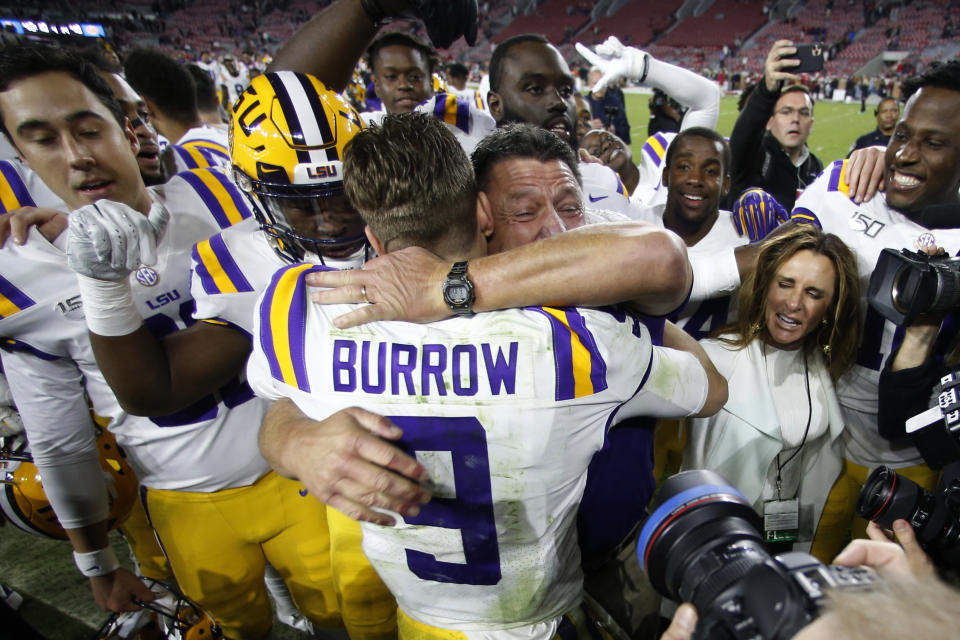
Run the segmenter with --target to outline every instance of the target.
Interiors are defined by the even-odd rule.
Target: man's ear
[[[482,234],[484,238],[489,238],[493,233],[494,223],[489,201],[484,192],[479,192],[476,204],[476,212],[478,229]]]
[[[728,172],[724,177],[721,189],[721,194],[720,192],[721,197],[725,197],[728,193],[730,189],[731,183],[731,176]]]
[[[377,255],[386,255],[385,247],[378,237],[377,237],[369,226],[365,226],[364,231],[367,238],[372,248],[373,248]]]
[[[501,98],[495,91],[489,91],[487,97],[487,102],[488,108],[496,123],[497,122],[498,124],[503,117],[503,107]]]
[[[124,117],[124,124],[123,126],[124,134],[130,144],[134,157],[140,152],[140,144],[129,118]]]
[[[771,116],[768,120],[765,127],[768,132],[771,128],[774,117],[775,116]]]
[[[669,189],[669,183],[668,170],[665,166],[662,173],[662,177],[661,181],[663,186]],[[729,176],[727,178],[729,181]]]
[[[494,232],[494,219],[492,209],[492,204],[484,191],[478,191],[476,210],[477,208],[477,217],[479,228],[485,238],[490,238]]]

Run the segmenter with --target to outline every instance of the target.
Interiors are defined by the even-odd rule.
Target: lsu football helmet
[[[217,640],[223,638],[222,630],[209,614],[198,605],[183,594],[173,585],[148,578],[141,577],[145,584],[158,596],[151,602],[136,601],[144,610],[132,613],[112,613],[96,634],[96,640],[127,638],[135,637],[138,632],[145,627],[144,621],[137,618],[144,613],[152,612],[161,638],[168,640]]]
[[[291,263],[301,261],[307,251],[320,256],[346,257],[365,245],[362,219],[349,205],[344,194],[342,160],[345,146],[362,127],[359,115],[346,99],[325,87],[318,79],[306,74],[285,71],[266,73],[255,77],[233,106],[231,137],[231,156],[235,182],[249,197],[255,215],[280,256]]]
[[[22,434],[0,439],[0,512],[17,528],[40,537],[66,540],[67,536],[47,498],[42,485],[42,479],[31,455],[28,443]],[[112,434],[96,424],[97,435],[96,444],[110,503],[108,525],[111,530],[120,525],[130,513],[138,492],[138,480]]]

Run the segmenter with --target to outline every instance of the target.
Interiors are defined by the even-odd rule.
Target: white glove
[[[165,207],[153,202],[148,217],[124,204],[107,200],[102,200],[73,211],[69,216],[69,228],[67,242],[68,266],[79,274],[102,280],[114,281],[123,280],[133,271],[143,265],[154,265],[157,261],[157,247],[169,220],[169,214]]]
[[[637,48],[624,46],[615,36],[611,36],[595,48],[595,52],[579,42],[575,44],[576,51],[592,65],[602,70],[604,75],[590,90],[595,92],[623,78],[627,78],[640,83],[645,79],[649,54]]]

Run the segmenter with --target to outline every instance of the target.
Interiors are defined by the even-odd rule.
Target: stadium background
[[[895,86],[898,79],[937,60],[955,58],[960,51],[960,3],[956,0],[806,0],[661,0],[655,3],[638,0],[479,0],[481,35],[477,46],[469,50],[462,40],[440,54],[445,61],[459,60],[473,66],[486,61],[493,46],[514,33],[541,32],[557,44],[573,67],[583,66],[571,43],[596,44],[611,35],[669,61],[721,80],[725,90],[717,130],[729,136],[736,117],[737,88],[759,71],[771,42],[784,37],[800,42],[823,41],[833,54],[818,82],[825,83],[836,77],[842,87],[864,77],[876,78],[878,86]],[[110,48],[119,52],[138,46],[157,46],[185,60],[195,60],[205,48],[217,55],[234,54],[250,48],[259,56],[273,52],[294,30],[330,0],[56,0],[11,4],[0,2],[0,41],[26,37]],[[25,599],[20,612],[50,640],[90,638],[107,616],[94,606],[86,580],[75,571],[67,542],[37,539],[8,525],[0,530],[0,581],[19,591]],[[875,128],[872,105],[880,99],[873,93],[863,114],[859,99],[818,102],[809,147],[825,162],[845,156],[854,138]],[[626,101],[634,154],[637,158],[647,134],[649,92],[626,88]],[[102,25],[105,39],[78,36],[86,24]],[[301,637],[277,624],[275,638]],[[116,533],[112,537],[121,558],[127,554]],[[9,637],[0,628],[0,640]]]

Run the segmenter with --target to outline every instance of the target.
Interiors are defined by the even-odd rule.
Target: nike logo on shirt
[[[606,195],[595,197],[591,194],[588,197],[590,202],[593,203],[607,198],[608,196]]]

